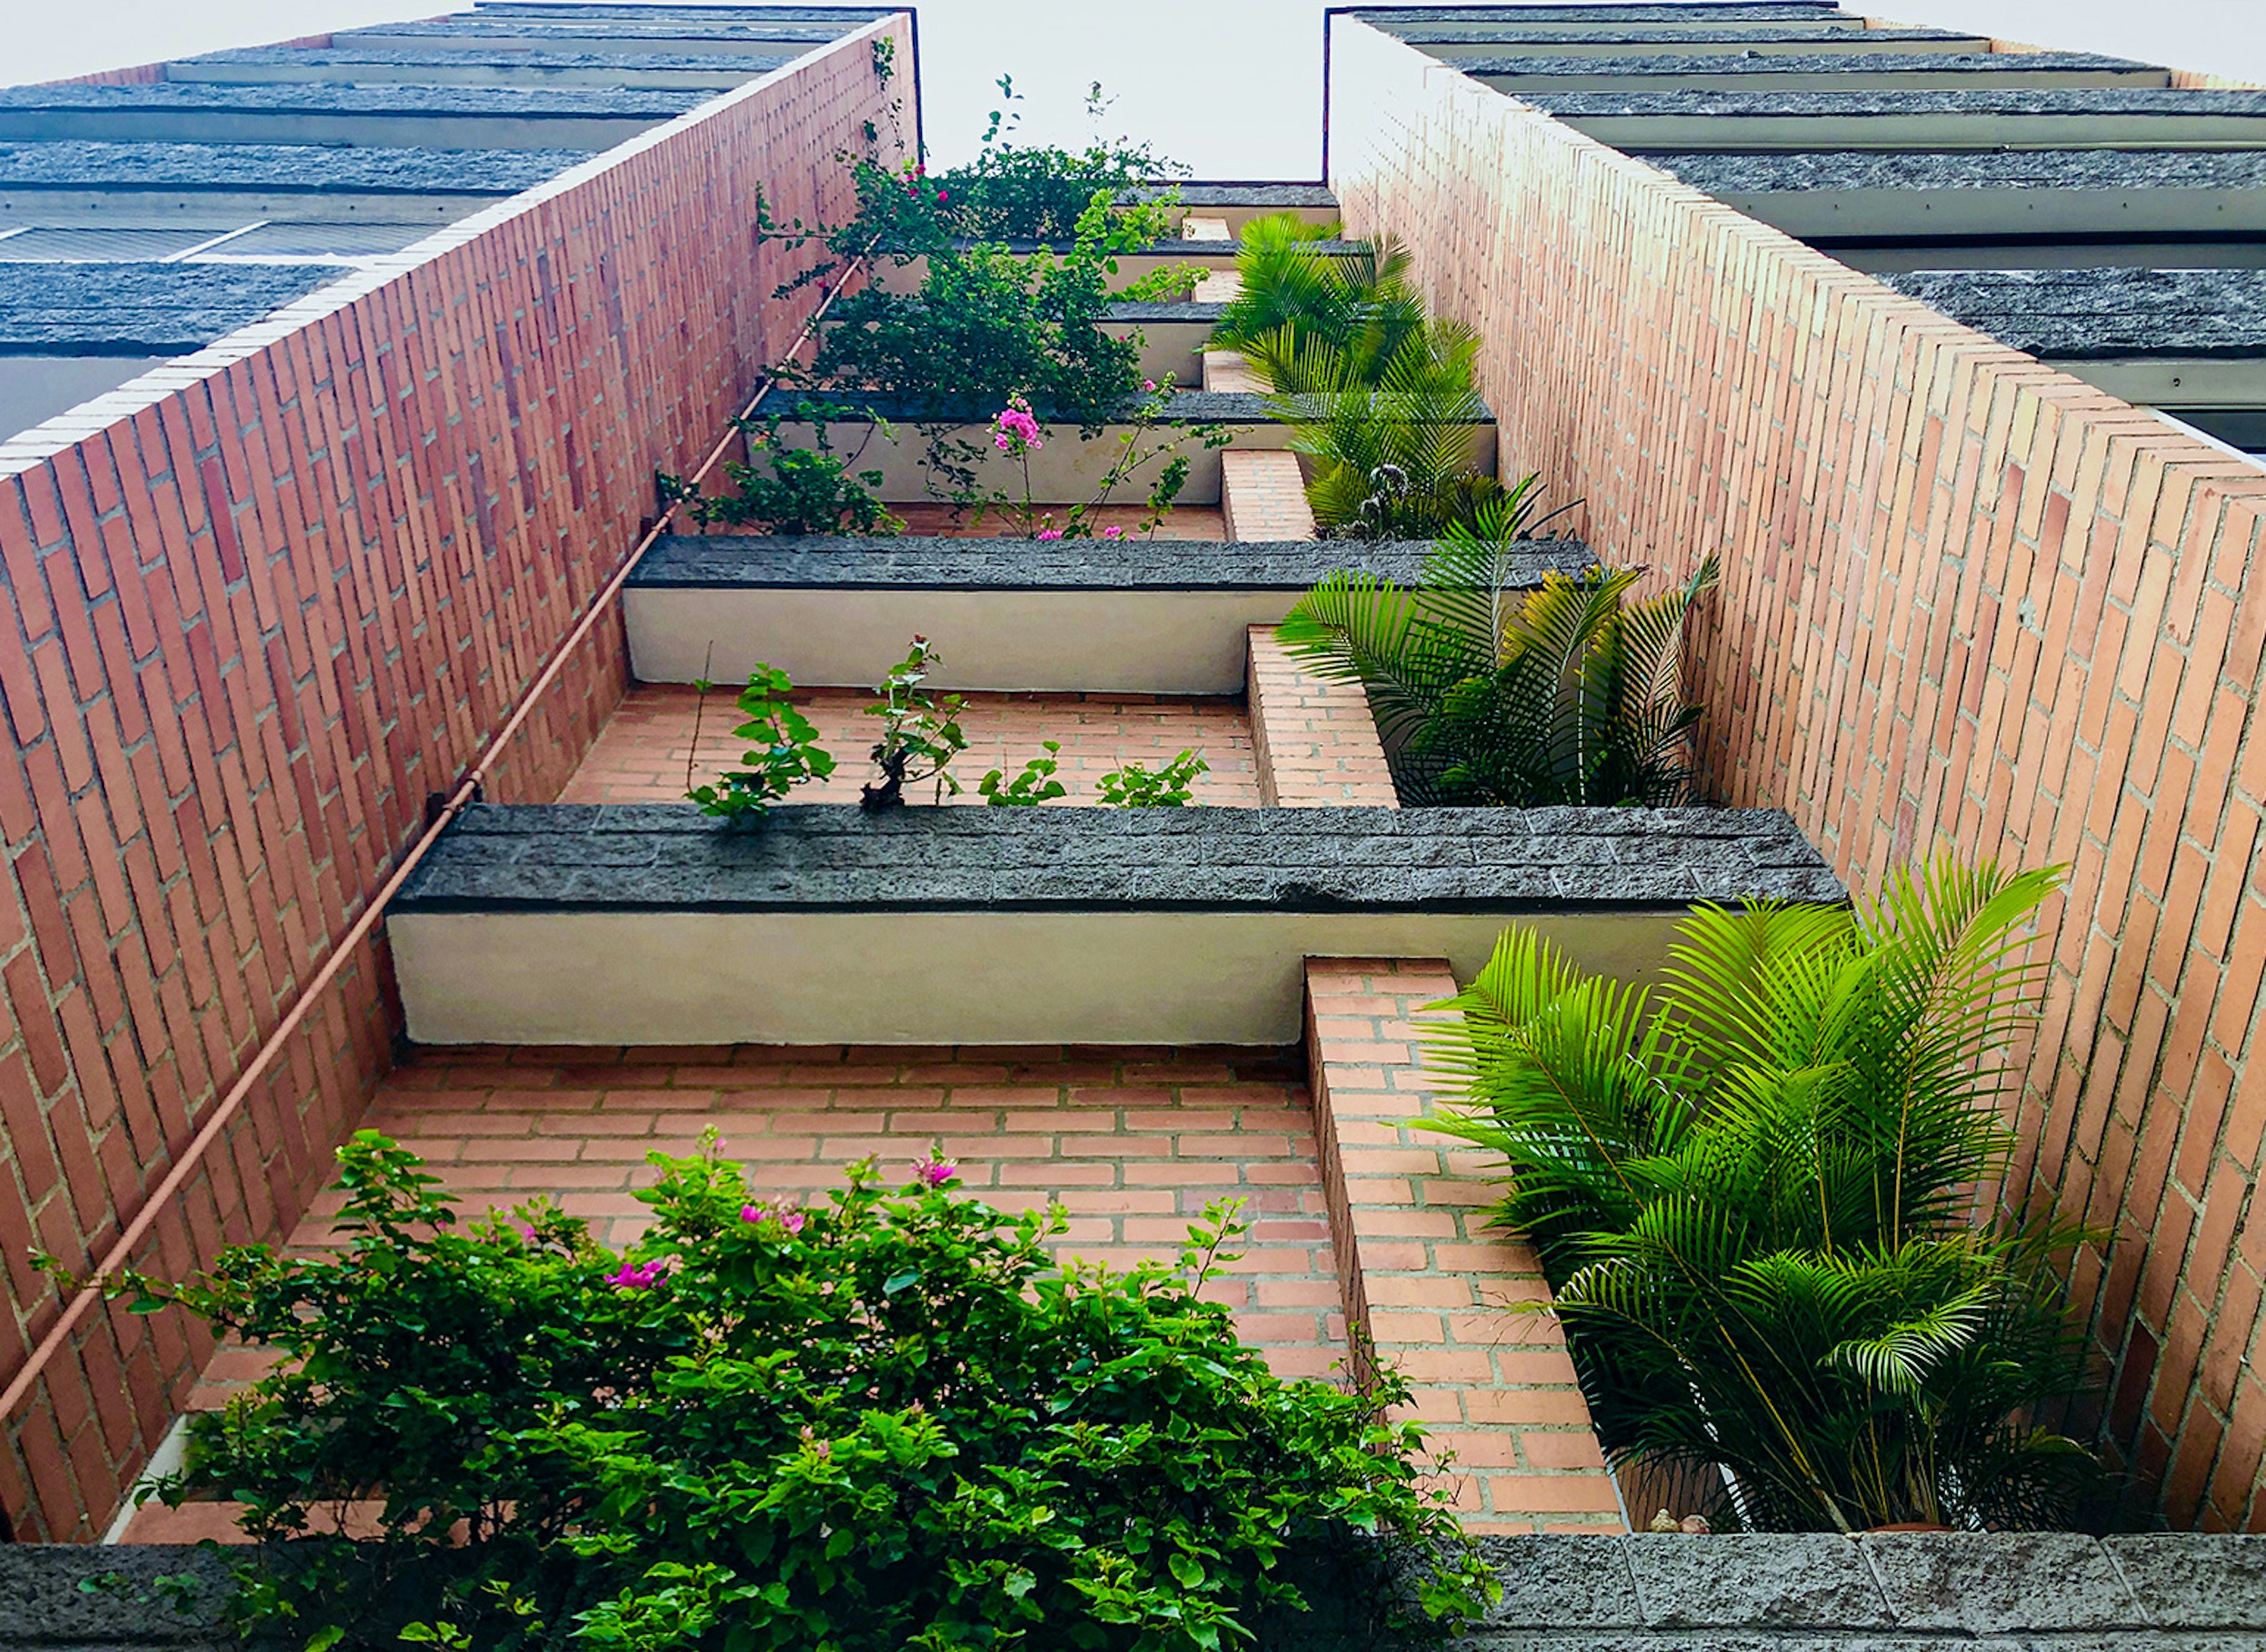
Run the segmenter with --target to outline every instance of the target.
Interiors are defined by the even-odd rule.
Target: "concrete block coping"
[[[1659,969],[1676,920],[1696,902],[1761,896],[1832,903],[1846,897],[1839,880],[1782,812],[1731,810],[1409,810],[1379,807],[1141,809],[910,807],[874,816],[845,805],[786,805],[751,825],[719,822],[686,806],[479,806],[457,820],[397,901],[387,920],[409,1037],[423,1044],[1038,1043],[1290,1044],[1300,1037],[1310,957],[1436,957],[1466,978],[1483,966],[1508,922],[1531,924],[1586,967],[1641,978]]]
[[[1334,568],[1355,567],[1409,583],[1419,578],[1429,544],[1307,540],[1275,543],[1121,539],[766,537],[713,535],[664,538],[640,566],[624,596],[632,676],[649,683],[742,682],[758,662],[784,670],[802,686],[866,686],[914,633],[930,637],[939,650],[938,685],[961,690],[1234,695],[1246,687],[1248,628],[1279,623],[1298,595]],[[1580,574],[1595,560],[1586,545],[1570,539],[1532,542],[1512,563],[1519,583],[1538,586],[1548,571]]]
[[[1883,1652],[1963,1648],[1986,1652],[2257,1652],[2266,1648],[2266,1536],[2174,1534],[2007,1533],[1872,1533],[1857,1539],[1797,1534],[1493,1536],[1476,1539],[1503,1587],[1503,1599],[1459,1643],[1480,1652]],[[229,1557],[190,1546],[14,1545],[0,1550],[0,1648],[165,1647],[192,1652],[235,1645],[218,1620]],[[1324,1601],[1312,1620],[1290,1619],[1269,1643],[1286,1652],[1349,1652],[1360,1645]],[[205,1584],[199,1605],[178,1612],[154,1580],[188,1574]]]
[[[2142,357],[2266,358],[2266,268],[2166,269],[2109,268],[1929,271],[1883,274],[1884,283],[2013,347],[2045,358],[2073,361]]]
[[[1352,10],[1349,15],[1384,29],[1411,24],[1524,28],[1570,23],[1616,27],[1631,24],[1660,24],[1689,28],[1695,24],[1782,22],[1831,24],[1852,30],[1862,28],[1863,18],[1841,11],[1837,0],[1688,0],[1681,4],[1622,4],[1454,8],[1398,6]]]
[[[657,543],[631,577],[629,589],[868,589],[939,588],[1064,590],[1303,590],[1335,568],[1356,568],[1409,583],[1416,580],[1434,542],[1334,540],[1256,542],[1123,538],[1042,542],[1030,538],[828,536],[780,537],[713,534],[666,536]],[[1524,541],[1512,557],[1514,583],[1538,586],[1546,572],[1581,573],[1595,564],[1594,554],[1580,539],[1553,538]]]
[[[477,805],[457,818],[397,898],[396,914],[579,910],[1160,910],[1340,912],[1431,910],[1503,914],[1554,910],[1645,911],[1748,896],[1838,903],[1847,891],[1787,815],[1780,810],[1585,808],[982,809],[908,806],[874,815],[850,805],[785,805],[753,824],[720,822],[687,806]]]
[[[291,302],[342,274],[336,266],[319,263],[269,265],[131,263],[0,262],[0,354],[164,355],[194,351]]]
[[[281,84],[245,84],[166,81],[128,84],[57,84],[0,87],[0,116],[62,113],[127,113],[161,111],[293,114],[419,115],[497,115],[517,119],[607,116],[669,120],[705,101],[706,92],[673,89],[433,85],[412,84],[379,86]]]
[[[268,193],[483,195],[506,196],[536,186],[590,158],[592,151],[579,148],[497,149],[373,149],[274,143],[74,141],[0,143],[0,192],[42,190],[121,192],[165,189],[260,190]]]

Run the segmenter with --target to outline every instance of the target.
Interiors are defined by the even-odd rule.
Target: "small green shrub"
[[[1001,769],[990,771],[978,781],[978,791],[990,807],[1034,807],[1067,795],[1067,787],[1055,777],[1058,768],[1059,742],[1045,741],[1042,742],[1046,756],[1030,759],[1011,780]]]
[[[815,425],[815,447],[805,450],[791,449],[781,439],[782,415],[735,420],[735,427],[747,437],[750,461],[727,461],[724,471],[736,492],[729,496],[705,497],[676,478],[660,478],[662,498],[686,500],[692,515],[702,523],[749,526],[773,535],[834,534],[895,535],[903,528],[874,492],[882,485],[883,472],[877,469],[851,471],[856,460],[834,451],[826,420],[840,410],[805,401],[795,409],[794,419]]]
[[[1945,863],[1892,878],[1876,906],[1700,908],[1683,921],[1658,990],[1584,974],[1533,932],[1511,930],[1472,986],[1444,1006],[1462,1012],[1433,1040],[1436,1065],[1465,1085],[1471,1113],[1445,1129],[1502,1155],[1509,1180],[1502,1218],[1537,1243],[1603,1439],[1615,1456],[1735,1475],[1715,1523],[1846,1532],[1911,1521],[1970,1528],[2067,1525],[2101,1477],[2093,1458],[2041,1422],[2079,1385],[2081,1344],[2064,1311],[2052,1261],[2086,1236],[2047,1215],[1995,1215],[1989,1201],[2014,1147],[2000,1114],[2019,1081],[2017,1051],[2042,1011],[2048,962],[2036,955],[2032,922],[2058,876]]]
[[[1138,763],[1127,763],[1120,770],[1100,776],[1096,786],[1101,802],[1107,806],[1125,808],[1183,807],[1189,803],[1195,778],[1209,771],[1209,764],[1200,754],[1186,749],[1152,772]]]
[[[939,657],[925,637],[915,636],[905,658],[891,669],[875,691],[883,697],[865,713],[881,720],[882,731],[871,753],[881,777],[862,788],[860,804],[870,812],[901,804],[906,786],[935,781],[937,803],[963,789],[948,767],[968,743],[958,717],[964,703],[958,694],[947,694],[939,700],[921,688]]]
[[[1420,1487],[1422,1429],[1380,1419],[1409,1393],[1388,1371],[1371,1394],[1276,1378],[1200,1289],[1230,1262],[1241,1226],[1218,1208],[1193,1228],[1179,1262],[1118,1271],[1049,1258],[1060,1211],[1007,1217],[957,1191],[953,1165],[925,1158],[894,1195],[866,1165],[822,1203],[803,1209],[759,1198],[713,1151],[657,1164],[649,1233],[625,1254],[596,1246],[585,1226],[543,1203],[466,1223],[413,1155],[366,1131],[340,1151],[342,1247],[334,1256],[230,1248],[207,1279],[172,1293],[214,1327],[287,1359],[226,1410],[194,1420],[186,1468],[163,1495],[221,1494],[242,1502],[247,1535],[273,1542],[305,1535],[328,1504],[369,1499],[376,1532],[357,1542],[302,1546],[272,1571],[252,1561],[238,1606],[252,1629],[345,1652],[413,1642],[485,1651],[876,1652],[988,1647],[1033,1652],[1210,1652],[1247,1641],[1259,1615],[1306,1605],[1279,1562],[1312,1554],[1357,1602],[1398,1604],[1413,1621],[1453,1625],[1492,1587],[1443,1502]],[[161,1297],[143,1278],[117,1288]]]
[[[786,672],[758,663],[735,702],[747,720],[735,730],[736,737],[758,742],[742,756],[742,769],[725,771],[711,785],[695,785],[693,769],[698,754],[699,719],[696,713],[692,747],[687,757],[687,797],[708,814],[732,818],[762,815],[799,785],[830,777],[837,767],[832,756],[816,745],[816,730],[789,698],[794,686]],[[704,680],[696,684],[704,700],[713,685]]]

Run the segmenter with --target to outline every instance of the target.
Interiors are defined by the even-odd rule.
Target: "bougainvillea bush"
[[[715,1149],[658,1165],[650,1232],[629,1253],[613,1253],[552,1206],[464,1222],[413,1154],[368,1131],[341,1150],[342,1246],[332,1256],[234,1249],[179,1299],[222,1329],[285,1353],[285,1364],[225,1412],[197,1419],[186,1469],[164,1495],[219,1494],[240,1501],[249,1533],[274,1542],[322,1529],[328,1505],[360,1502],[357,1541],[284,1545],[247,1573],[241,1612],[317,1648],[398,1645],[881,1652],[966,1647],[1166,1652],[1247,1642],[1253,1624],[1306,1604],[1283,1575],[1294,1560],[1420,1623],[1451,1624],[1480,1606],[1481,1574],[1422,1471],[1420,1430],[1378,1419],[1407,1396],[1388,1377],[1368,1394],[1275,1378],[1198,1288],[1227,1261],[1239,1229],[1223,1208],[1193,1228],[1181,1262],[1118,1272],[1052,1259],[1060,1212],[1005,1216],[961,1191],[951,1163],[927,1157],[894,1193],[870,1164],[809,1207],[760,1199]]]

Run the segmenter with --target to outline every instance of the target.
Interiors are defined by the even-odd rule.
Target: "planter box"
[[[935,681],[954,689],[1234,695],[1245,687],[1246,627],[1279,621],[1299,594],[1332,569],[1352,567],[1412,582],[1429,546],[1417,543],[1152,541],[729,537],[712,535],[664,538],[640,566],[624,596],[632,676],[646,683],[742,682],[758,661],[786,669],[799,685],[866,686],[916,632],[936,641],[943,662]],[[1585,545],[1568,539],[1535,541],[1522,575],[1537,586],[1550,569],[1577,574],[1594,562]]]
[[[1141,337],[1140,367],[1144,376],[1160,381],[1169,372],[1179,384],[1198,388],[1202,384],[1202,355],[1225,306],[1221,303],[1190,302],[1125,303],[1112,305],[1101,330],[1116,337]]]
[[[952,436],[978,450],[978,484],[1021,490],[1022,469],[992,447],[990,421],[997,410],[935,409],[901,400],[837,395],[830,398],[852,415],[829,421],[830,438],[838,451],[857,456],[852,468],[881,471],[881,497],[888,501],[918,501],[936,497],[928,491],[928,471],[921,461],[927,440],[916,426],[925,411],[952,425]],[[1133,427],[1110,424],[1093,441],[1079,440],[1076,426],[1057,425],[1056,433],[1030,461],[1030,478],[1035,498],[1062,506],[1090,499],[1122,450],[1117,442]],[[1164,422],[1181,425],[1217,424],[1230,428],[1236,448],[1288,449],[1294,428],[1268,411],[1265,398],[1254,392],[1181,391],[1170,398]],[[1191,469],[1180,502],[1194,505],[1217,505],[1220,497],[1220,453],[1191,441],[1185,450]],[[1495,423],[1491,413],[1472,428],[1472,464],[1479,471],[1491,472],[1495,465]],[[1160,466],[1152,460],[1117,490],[1118,502],[1138,504]],[[793,448],[814,445],[816,431],[807,423],[786,421],[781,427],[782,440]],[[860,414],[877,414],[895,428],[888,435]]]
[[[1674,921],[1697,902],[1759,896],[1838,903],[1846,890],[1787,816],[1777,811],[977,808],[909,808],[871,817],[852,806],[789,806],[739,828],[659,805],[610,808],[479,806],[458,818],[395,903],[387,924],[410,1037],[424,1044],[1032,1043],[1283,1044],[1300,1037],[1305,958],[1327,955],[1444,957],[1465,977],[1484,962],[1507,921],[1534,922],[1586,966],[1634,976],[1657,969]]]
[[[1115,281],[1121,286],[1166,267],[1193,267],[1201,274],[1232,270],[1241,245],[1236,240],[1170,240],[1159,242],[1144,251],[1119,255]],[[918,290],[926,277],[926,258],[921,257],[902,265],[885,259],[875,261],[874,282],[886,291],[909,294]],[[1311,243],[1316,252],[1348,256],[1361,250],[1356,244],[1341,240]],[[1036,252],[1039,242],[1014,240],[1005,243],[1012,252],[1027,255]]]
[[[1232,234],[1239,231],[1252,218],[1291,211],[1308,223],[1319,225],[1335,223],[1340,218],[1340,203],[1326,184],[1234,181],[1224,182],[1184,181],[1176,185],[1183,208],[1190,216],[1224,220]],[[1145,198],[1161,191],[1143,190],[1133,192],[1133,199]]]

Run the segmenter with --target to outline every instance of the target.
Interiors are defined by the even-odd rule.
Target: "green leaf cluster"
[[[1184,807],[1190,802],[1195,779],[1210,770],[1208,763],[1199,753],[1185,749],[1152,772],[1138,763],[1127,763],[1120,770],[1100,776],[1097,781],[1097,791],[1104,805],[1126,808]]]
[[[905,658],[891,669],[875,691],[881,697],[865,714],[881,719],[881,733],[871,752],[880,777],[861,790],[860,806],[871,812],[901,804],[906,786],[934,781],[938,802],[963,790],[948,766],[969,744],[959,718],[964,701],[956,693],[936,698],[922,687],[939,657],[926,638],[916,634]]]
[[[1765,1528],[1850,1531],[1909,1521],[1970,1528],[2059,1526],[2079,1517],[2101,1473],[2091,1457],[2043,1422],[2080,1381],[2080,1346],[2061,1305],[2052,1261],[2084,1236],[2045,1213],[2007,1212],[1992,1202],[2013,1145],[2001,1113],[2019,1079],[2018,1053],[2042,1006],[2045,964],[2033,956],[2031,925],[2058,875],[1943,863],[1893,878],[1878,904],[1853,910],[1768,904],[1700,909],[1684,922],[1657,989],[1583,973],[1537,933],[1509,931],[1432,1044],[1432,1057],[1467,1090],[1470,1112],[1443,1128],[1501,1154],[1509,1173],[1502,1218],[1538,1245],[1604,1441],[1618,1457],[1727,1472],[1729,1486],[1714,1518]]]
[[[1702,714],[1683,694],[1683,626],[1694,602],[1715,582],[1714,559],[1704,560],[1687,582],[1642,599],[1629,596],[1641,570],[1597,570],[1579,580],[1552,572],[1539,590],[1515,588],[1516,562],[1539,505],[1539,480],[1531,475],[1477,513],[1478,530],[1452,523],[1427,560],[1422,584],[1413,589],[1366,572],[1334,572],[1297,603],[1277,632],[1284,645],[1322,676],[1365,686],[1405,800],[1414,803],[1669,807],[1689,797],[1688,736]]]
[[[1240,351],[1271,387],[1271,410],[1294,427],[1292,447],[1308,460],[1307,495],[1323,537],[1435,538],[1453,524],[1477,529],[1482,510],[1501,501],[1503,489],[1477,467],[1475,430],[1486,410],[1476,386],[1479,339],[1461,324],[1429,316],[1422,296],[1408,279],[1409,254],[1389,236],[1363,238],[1350,255],[1321,252],[1312,228],[1289,214],[1256,220],[1246,227],[1238,261],[1241,287],[1214,332],[1214,345]]]
[[[1067,795],[1067,787],[1056,777],[1059,765],[1060,742],[1044,740],[1042,743],[1045,755],[1027,760],[1021,770],[1011,778],[1000,769],[990,770],[978,782],[978,792],[990,807],[1034,807]]]
[[[1371,1394],[1276,1378],[1202,1290],[1232,1258],[1241,1225],[1221,1206],[1194,1227],[1178,1261],[1118,1271],[1052,1257],[1067,1220],[1058,1210],[1008,1217],[958,1191],[949,1165],[925,1164],[893,1195],[870,1163],[809,1209],[764,1201],[713,1150],[656,1163],[647,1237],[618,1255],[548,1205],[465,1222],[414,1155],[368,1131],[340,1150],[341,1246],[333,1254],[235,1248],[178,1297],[222,1333],[283,1353],[286,1363],[224,1411],[196,1419],[186,1469],[165,1495],[221,1495],[240,1502],[248,1535],[274,1542],[306,1537],[340,1504],[360,1504],[364,1538],[288,1545],[247,1569],[238,1606],[252,1628],[321,1647],[600,1648],[640,1652],[874,1652],[968,1648],[1072,1652],[1207,1652],[1250,1641],[1260,1617],[1307,1607],[1286,1563],[1305,1555],[1417,1623],[1474,1612],[1489,1584],[1438,1495],[1422,1488],[1422,1429],[1382,1417],[1408,1394],[1387,1372]]]
[[[793,685],[787,673],[765,664],[756,665],[735,702],[747,720],[735,730],[735,737],[757,742],[741,757],[742,768],[722,772],[713,784],[688,785],[687,797],[708,814],[734,819],[761,815],[798,786],[830,776],[837,766],[833,757],[815,743],[818,732],[790,698]],[[704,698],[713,685],[703,681],[696,684]]]
[[[835,452],[826,421],[841,409],[806,401],[798,404],[793,417],[814,424],[814,447],[793,449],[780,439],[784,415],[735,419],[735,426],[747,439],[749,461],[727,461],[723,468],[735,492],[728,496],[704,497],[672,479],[663,479],[664,497],[688,499],[691,514],[699,523],[753,528],[766,534],[790,536],[822,534],[895,535],[904,525],[883,504],[875,491],[883,484],[883,472],[877,469],[851,470],[857,458]]]

